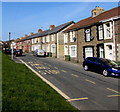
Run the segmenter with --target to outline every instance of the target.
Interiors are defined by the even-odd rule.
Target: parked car
[[[43,50],[37,49],[35,50],[33,55],[36,56],[46,56],[46,52]]]
[[[5,49],[5,54],[11,54],[11,49]]]
[[[120,67],[117,62],[107,59],[94,57],[89,57],[85,59],[83,63],[84,70],[93,70],[100,71],[104,76],[108,76],[112,75],[116,76],[120,76]]]
[[[14,55],[17,56],[22,56],[23,54],[23,53],[22,49],[18,49],[18,50],[13,51]]]

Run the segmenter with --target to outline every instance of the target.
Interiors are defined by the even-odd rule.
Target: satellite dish
[[[92,35],[90,38],[91,42],[94,38]]]
[[[76,37],[74,37],[73,40],[76,41]]]

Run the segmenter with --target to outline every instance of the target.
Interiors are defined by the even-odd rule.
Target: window
[[[93,47],[85,47],[84,50],[85,58],[89,57],[93,57]]]
[[[45,37],[42,37],[42,42],[45,43]]]
[[[109,37],[111,36],[110,31],[110,23],[107,23],[106,26],[106,36]]]
[[[71,45],[70,48],[70,56],[72,57],[76,57],[77,53],[76,55],[76,45]]]
[[[75,35],[75,31],[71,31],[70,34],[70,42],[74,42]]]
[[[55,44],[52,44],[51,47],[51,52],[54,53],[56,52],[56,49]]]
[[[64,43],[67,43],[68,41],[68,33],[64,33]]]
[[[68,45],[65,45],[64,48],[64,55],[68,55]]]
[[[46,52],[50,52],[50,45],[46,45]]]
[[[103,25],[99,25],[98,28],[98,40],[103,40]]]
[[[112,38],[112,26],[111,28],[112,25],[110,21],[108,24],[107,22],[104,26],[105,38],[105,39],[109,39]]]
[[[55,34],[52,34],[51,37],[51,41],[55,41]]]
[[[85,29],[85,41],[87,42],[91,41],[91,29],[89,28],[87,29]]]
[[[46,37],[46,42],[49,42],[50,41],[49,36],[48,34]]]

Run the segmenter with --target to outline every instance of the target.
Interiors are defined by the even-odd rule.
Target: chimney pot
[[[41,33],[42,31],[42,29],[38,29],[38,33]]]
[[[30,33],[31,37],[34,33],[32,32]]]
[[[25,37],[28,37],[27,33],[26,35],[25,33]]]
[[[54,28],[56,26],[54,25],[50,25],[50,30]]]

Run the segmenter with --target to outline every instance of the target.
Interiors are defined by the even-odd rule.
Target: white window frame
[[[104,39],[103,32],[103,25],[99,25],[98,28],[98,40],[103,40]]]
[[[64,48],[64,55],[68,55],[68,45],[65,45]]]
[[[74,42],[74,39],[73,39],[75,36],[75,31],[71,31],[70,34],[70,42]]]
[[[87,28],[86,30],[85,28],[85,40],[86,42],[90,42],[91,40],[91,28]]]
[[[70,50],[70,57],[76,57],[77,55],[77,46],[75,45],[71,45],[69,46]],[[73,48],[74,48],[74,49],[73,50]]]
[[[85,58],[89,57],[93,57],[94,55],[94,48],[91,46],[87,47],[85,47],[84,50]],[[90,50],[91,52],[90,48],[91,50],[92,48],[92,56],[88,56],[86,55],[86,49],[88,49],[87,51],[90,51],[88,52],[87,53],[91,53]]]
[[[45,37],[42,37],[42,42],[45,43]]]
[[[50,39],[48,34],[46,37],[46,42],[50,42]]]
[[[55,34],[52,34],[51,37],[51,41],[55,41]]]
[[[110,22],[106,23],[104,25],[104,39],[111,39],[112,37],[112,23]],[[109,23],[110,26],[109,27],[107,26]]]
[[[56,53],[56,45],[55,44],[51,44],[51,51],[52,53]]]
[[[64,43],[67,43],[68,41],[68,33],[64,33]]]

